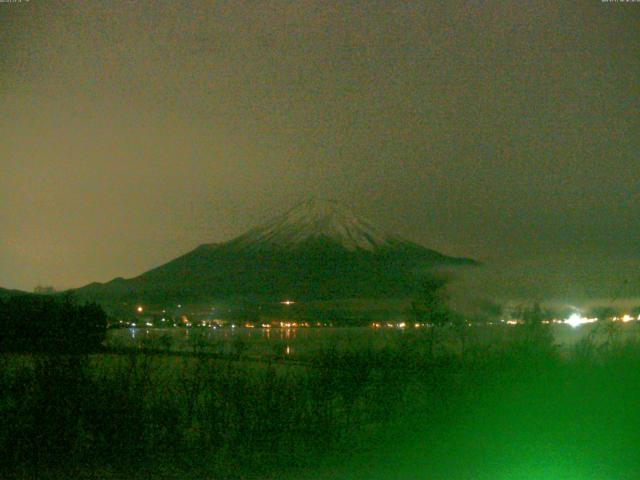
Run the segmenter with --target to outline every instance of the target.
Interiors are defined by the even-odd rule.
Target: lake
[[[428,329],[353,327],[295,328],[221,328],[200,327],[196,328],[128,328],[108,330],[106,345],[112,347],[162,348],[174,351],[200,351],[227,355],[241,351],[244,355],[258,357],[297,357],[330,347],[340,350],[367,348],[380,349],[387,347],[417,345],[429,334]],[[556,344],[563,348],[569,348],[590,334],[598,342],[606,341],[608,335],[604,324],[589,324],[576,327],[555,323],[551,328]],[[465,342],[483,345],[511,341],[517,336],[523,327],[502,325],[494,326],[467,326],[463,331]],[[616,323],[616,338],[624,340],[637,339],[640,333],[640,322],[631,322],[627,324]],[[453,329],[448,329],[441,333],[442,342],[454,349],[461,343],[461,332]]]

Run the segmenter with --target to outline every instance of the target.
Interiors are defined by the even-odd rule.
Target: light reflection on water
[[[108,330],[106,345],[114,347],[130,347],[134,346],[150,348],[170,349],[176,351],[186,351],[195,350],[226,354],[232,353],[238,349],[238,344],[244,344],[243,349],[249,354],[278,356],[289,355],[326,347],[330,345],[346,348],[354,343],[367,345],[375,342],[381,346],[388,342],[389,337],[397,337],[403,335],[401,330],[390,330],[382,333],[366,327],[358,328],[247,328],[238,327],[234,328],[164,328],[151,329],[131,328]]]
[[[116,347],[139,347],[169,349],[176,351],[202,351],[224,354],[232,354],[240,350],[249,355],[272,356],[279,357],[305,353],[329,347],[340,349],[349,349],[355,347],[381,348],[400,341],[404,335],[415,340],[422,332],[394,328],[376,329],[365,327],[286,328],[237,328],[166,328],[150,329],[132,328],[109,330],[106,345]],[[564,325],[552,325],[555,343],[569,347],[588,335],[595,326],[587,325],[575,328]],[[501,330],[483,327],[472,327],[469,331],[484,343],[504,340],[504,333],[515,332],[511,327]],[[625,325],[625,336],[638,330]]]

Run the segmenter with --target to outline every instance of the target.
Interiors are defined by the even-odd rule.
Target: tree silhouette
[[[20,295],[0,302],[0,350],[9,351],[32,351],[76,353],[94,351],[100,347],[106,336],[106,314],[98,304],[77,304],[71,296],[60,297],[48,295]]]
[[[452,321],[452,315],[447,303],[446,287],[448,280],[444,276],[436,275],[430,275],[423,278],[411,303],[410,312],[414,320],[419,323],[425,323],[434,326],[442,326]]]

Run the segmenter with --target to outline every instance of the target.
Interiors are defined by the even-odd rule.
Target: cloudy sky
[[[599,1],[554,2],[246,1],[24,1],[0,6],[0,286],[30,290],[37,284],[71,287],[140,273],[204,243],[228,240],[309,196],[335,198],[381,227],[446,253],[474,257],[503,272],[561,271],[564,279],[575,273],[596,277],[621,271],[640,286],[640,4],[603,3]]]

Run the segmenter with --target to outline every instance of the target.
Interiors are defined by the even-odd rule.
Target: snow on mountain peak
[[[326,238],[333,240],[349,250],[362,249],[372,251],[388,244],[394,237],[383,232],[369,223],[357,217],[348,209],[331,200],[310,199],[299,204],[287,212],[276,217],[266,224],[250,231],[236,240],[238,245],[247,245],[259,243],[267,243],[282,246],[291,246],[308,240]]]

